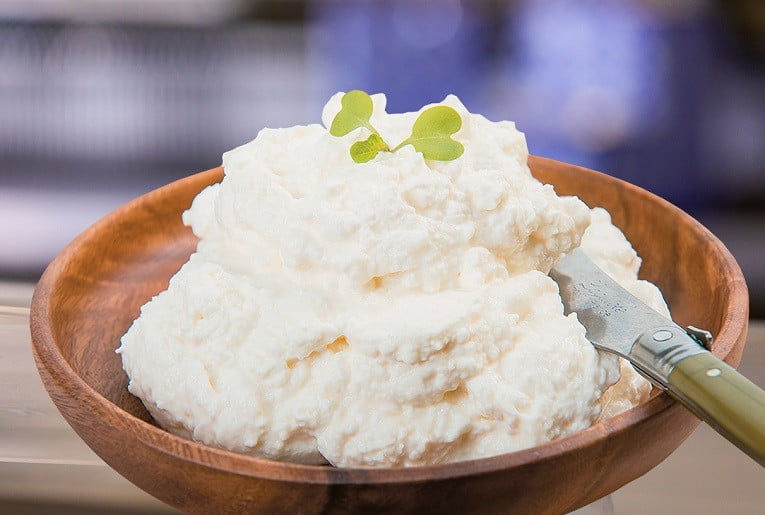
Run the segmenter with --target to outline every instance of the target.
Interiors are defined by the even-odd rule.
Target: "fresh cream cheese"
[[[564,316],[557,285],[546,274],[561,256],[579,246],[627,289],[666,315],[668,310],[656,286],[636,279],[640,259],[603,209],[591,210],[575,197],[560,197],[529,174],[525,139],[512,122],[492,122],[467,110],[454,95],[441,102],[459,112],[463,126],[453,137],[464,145],[465,153],[453,162],[427,161],[410,146],[357,165],[347,149],[370,133],[363,127],[343,137],[332,137],[326,129],[341,106],[338,93],[324,107],[323,124],[261,130],[256,139],[223,155],[225,180],[200,192],[182,219],[200,239],[197,250],[170,281],[168,288],[145,305],[118,348],[132,393],[140,397],[157,422],[175,434],[253,456],[309,464],[330,463],[337,466],[415,466],[484,457],[531,447],[580,430],[645,400],[651,387],[625,361],[594,349],[575,315]],[[387,114],[384,95],[374,95],[372,123],[387,142],[405,139],[418,113]]]

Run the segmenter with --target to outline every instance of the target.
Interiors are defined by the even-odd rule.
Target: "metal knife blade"
[[[580,249],[576,249],[558,262],[550,272],[550,277],[558,283],[564,307],[564,314],[576,313],[579,321],[587,330],[586,336],[596,347],[616,353],[628,359],[634,343],[648,328],[662,326],[680,327],[651,308],[623,288],[602,270]]]
[[[575,313],[586,330],[586,337],[598,348],[618,354],[630,361],[638,371],[670,394],[703,420],[765,467],[765,392],[704,348],[711,335],[705,331],[690,327],[687,331],[657,312],[629,293],[592,262],[584,252],[577,249],[559,261],[550,272],[550,277],[558,283],[566,314]]]

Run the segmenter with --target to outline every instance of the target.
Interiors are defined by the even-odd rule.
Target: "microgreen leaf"
[[[450,136],[460,130],[462,123],[460,115],[451,107],[440,105],[425,110],[414,122],[411,135],[392,150],[394,152],[410,143],[425,159],[447,161],[456,159],[464,153],[464,146]],[[341,100],[341,108],[332,121],[329,131],[333,136],[343,136],[358,128],[367,128],[371,134],[366,140],[358,141],[351,146],[350,155],[355,162],[362,163],[370,161],[381,151],[391,151],[388,145],[370,122],[374,107],[372,99],[365,91],[353,90],[344,94]]]
[[[344,94],[341,100],[341,109],[334,118],[329,131],[332,136],[343,136],[360,127],[365,127],[374,133],[378,133],[371,126],[369,121],[373,111],[373,103],[371,98],[366,92],[359,90],[353,90]]]
[[[411,135],[394,149],[394,152],[404,146],[410,144],[427,159],[444,161],[455,160],[464,153],[464,146],[450,137],[461,128],[462,122],[460,115],[452,107],[440,105],[427,109],[418,117],[413,126]]]
[[[367,162],[374,158],[380,151],[389,151],[389,147],[377,133],[373,133],[365,140],[355,142],[350,149],[350,154],[353,160],[358,163],[362,163]]]

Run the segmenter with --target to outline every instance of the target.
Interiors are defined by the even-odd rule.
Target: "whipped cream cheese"
[[[200,239],[197,250],[162,292],[145,305],[118,348],[132,393],[140,398],[158,423],[173,433],[245,454],[306,464],[330,463],[339,466],[412,466],[478,458],[531,447],[586,428],[600,419],[626,410],[647,398],[651,386],[626,362],[592,347],[575,315],[564,316],[557,285],[547,275],[554,262],[579,245],[625,288],[664,314],[668,312],[658,288],[637,278],[640,259],[603,209],[590,209],[575,197],[561,197],[530,175],[525,139],[512,122],[493,122],[470,112],[452,95],[442,101],[462,116],[462,127],[453,137],[464,145],[465,153],[453,162],[427,161],[410,146],[357,165],[348,154],[349,146],[370,134],[362,127],[343,137],[332,137],[326,129],[340,108],[340,93],[326,103],[322,124],[262,130],[254,140],[223,155],[225,180],[202,191],[182,218]],[[372,122],[386,141],[403,141],[419,113],[387,114],[384,95],[374,95]]]

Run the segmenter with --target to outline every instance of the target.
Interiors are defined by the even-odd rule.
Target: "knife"
[[[577,249],[562,258],[550,272],[550,277],[558,283],[565,314],[574,313],[586,330],[586,336],[596,348],[617,354],[631,362],[636,370],[669,394],[765,468],[765,392],[710,352],[712,333],[690,326],[686,330],[663,316],[629,293],[592,262],[582,250]]]

